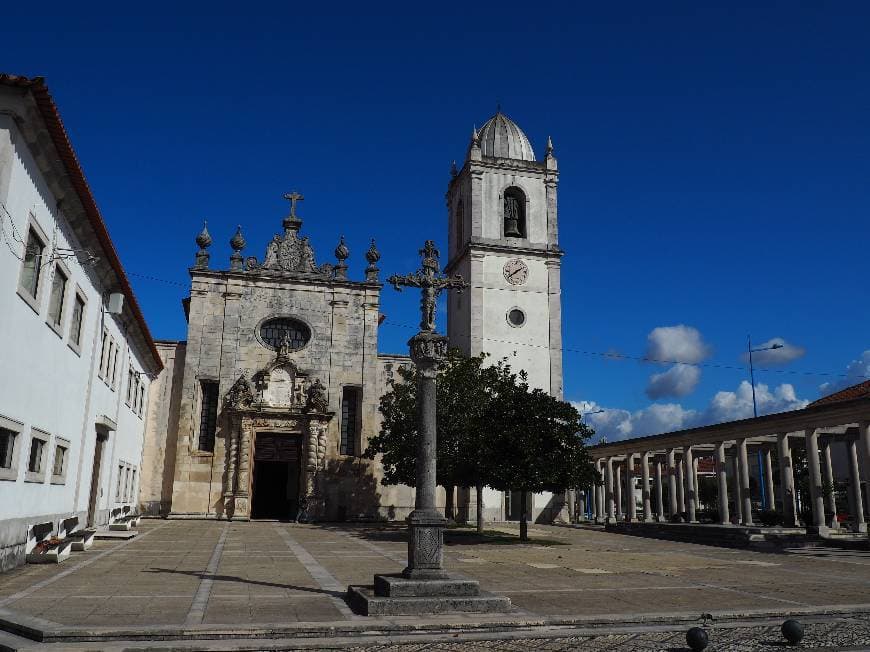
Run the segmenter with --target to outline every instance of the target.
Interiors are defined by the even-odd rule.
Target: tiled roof
[[[42,77],[31,78],[4,73],[0,73],[0,85],[25,89],[31,93],[42,117],[48,132],[99,242],[106,258],[116,275],[125,299],[150,349],[157,371],[161,370],[163,366],[159,353],[108,232],[104,221],[97,206],[55,104]]]
[[[870,379],[861,383],[851,386],[810,403],[811,406],[833,403],[858,398],[864,396],[870,397]]]

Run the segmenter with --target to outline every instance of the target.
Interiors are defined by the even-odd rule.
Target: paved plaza
[[[530,544],[497,543],[449,532],[445,563],[450,570],[478,579],[485,589],[510,597],[515,610],[503,615],[366,618],[353,614],[343,599],[348,584],[370,584],[374,573],[399,572],[403,567],[407,549],[402,526],[300,525],[274,522],[143,521],[139,536],[126,542],[102,541],[59,566],[29,565],[0,576],[0,619],[43,634],[49,642],[96,636],[117,640],[140,637],[184,638],[177,647],[185,650],[191,636],[205,638],[216,632],[264,638],[261,646],[244,649],[268,649],[275,638],[320,637],[332,630],[340,630],[343,646],[369,633],[372,649],[392,650],[525,649],[681,649],[683,632],[705,613],[713,614],[720,650],[743,650],[779,638],[776,626],[789,613],[808,623],[807,641],[820,645],[870,646],[870,552],[815,548],[776,553],[756,552],[647,539],[578,528],[532,526]],[[426,629],[428,643],[413,642]],[[559,640],[536,638],[561,633]]]

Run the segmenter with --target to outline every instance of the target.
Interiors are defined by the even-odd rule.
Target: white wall
[[[0,413],[7,421],[20,423],[14,454],[17,472],[7,472],[0,480],[0,531],[14,519],[38,522],[42,515],[53,517],[87,511],[96,434],[95,423],[104,416],[117,424],[117,431],[110,433],[103,464],[101,509],[108,510],[115,506],[115,484],[120,460],[140,469],[144,420],[124,404],[129,364],[142,373],[144,360],[127,345],[122,324],[114,316],[101,314],[101,289],[91,266],[72,257],[61,261],[69,275],[61,325],[57,330],[47,323],[49,296],[56,263],[44,259],[36,301],[25,300],[19,287],[24,247],[13,234],[26,241],[29,225],[35,223],[47,238],[47,254],[52,248],[81,249],[86,247],[101,255],[96,244],[78,242],[40,172],[18,128],[8,115],[0,115],[0,199],[4,242],[0,242],[0,368],[3,374]],[[114,390],[97,376],[103,325],[119,347]],[[49,435],[42,481],[29,481],[27,470],[32,428],[37,428]],[[86,298],[80,348],[71,347],[71,318],[76,291]],[[64,479],[52,483],[51,473],[56,444],[62,439],[69,441]],[[147,390],[148,378],[144,374],[140,377]]]

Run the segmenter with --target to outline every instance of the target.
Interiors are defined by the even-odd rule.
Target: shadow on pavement
[[[338,591],[331,591],[323,589],[270,582],[249,579],[236,576],[211,574],[204,572],[175,570],[159,568],[155,568],[144,571],[150,573],[157,573],[180,574],[196,577],[202,580],[209,579],[215,581],[220,581],[287,589],[320,594],[335,597],[345,598],[345,593]]]

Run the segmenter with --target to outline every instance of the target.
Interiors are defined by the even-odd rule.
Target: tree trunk
[[[528,515],[526,508],[527,493],[525,490],[521,490],[521,508],[520,531],[520,541],[528,541],[528,527],[527,523]]]
[[[445,518],[451,521],[455,521],[455,488],[453,485],[445,487],[446,498],[445,503]]]
[[[476,494],[477,498],[476,505],[476,524],[477,532],[483,534],[483,509],[482,496],[483,486],[479,482],[476,486]]]

